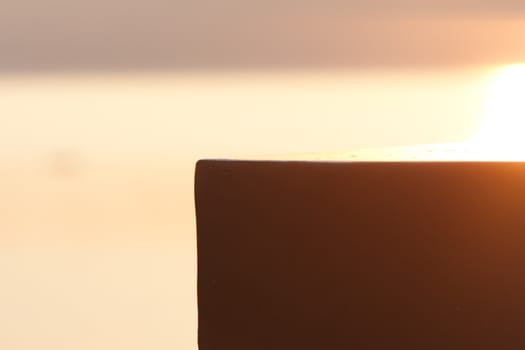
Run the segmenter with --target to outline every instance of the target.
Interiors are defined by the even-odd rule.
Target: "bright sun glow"
[[[490,159],[511,160],[525,160],[525,64],[520,64],[507,67],[498,72],[495,76],[490,88],[488,99],[484,111],[482,123],[479,132],[472,142],[479,151],[483,153],[485,157]]]

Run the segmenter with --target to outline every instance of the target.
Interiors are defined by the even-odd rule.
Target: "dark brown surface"
[[[202,161],[196,167],[196,200],[198,235],[198,260],[199,342],[201,350],[307,349],[524,349],[525,342],[525,163],[347,163]]]

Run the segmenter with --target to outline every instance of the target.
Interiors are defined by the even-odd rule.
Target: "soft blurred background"
[[[514,74],[505,68],[525,60],[525,2],[512,0],[375,0],[361,1],[319,0],[305,1],[283,0],[250,1],[232,0],[96,0],[79,2],[62,0],[0,0],[0,311],[0,349],[174,349],[197,349],[196,257],[193,198],[193,167],[198,158],[260,157],[264,155],[309,152],[347,151],[356,148],[463,141],[475,135],[487,113],[493,116],[510,101],[490,97],[512,89],[519,91],[510,104],[522,99],[524,74]]]

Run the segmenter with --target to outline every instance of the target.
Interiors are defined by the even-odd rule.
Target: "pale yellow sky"
[[[222,157],[257,157],[290,153],[346,151],[356,148],[460,141],[474,134],[479,126],[491,80],[492,69],[396,70],[340,70],[280,72],[149,73],[3,75],[0,79],[0,275],[4,285],[0,289],[0,348],[5,349],[172,349],[196,349],[196,262],[193,187],[194,162],[199,158]]]

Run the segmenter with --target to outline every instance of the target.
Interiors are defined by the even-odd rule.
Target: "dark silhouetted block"
[[[200,161],[196,171],[196,203],[198,234],[198,272],[199,342],[201,350],[278,350],[363,349],[442,350],[522,349],[525,345],[525,163],[457,162],[340,162]]]

